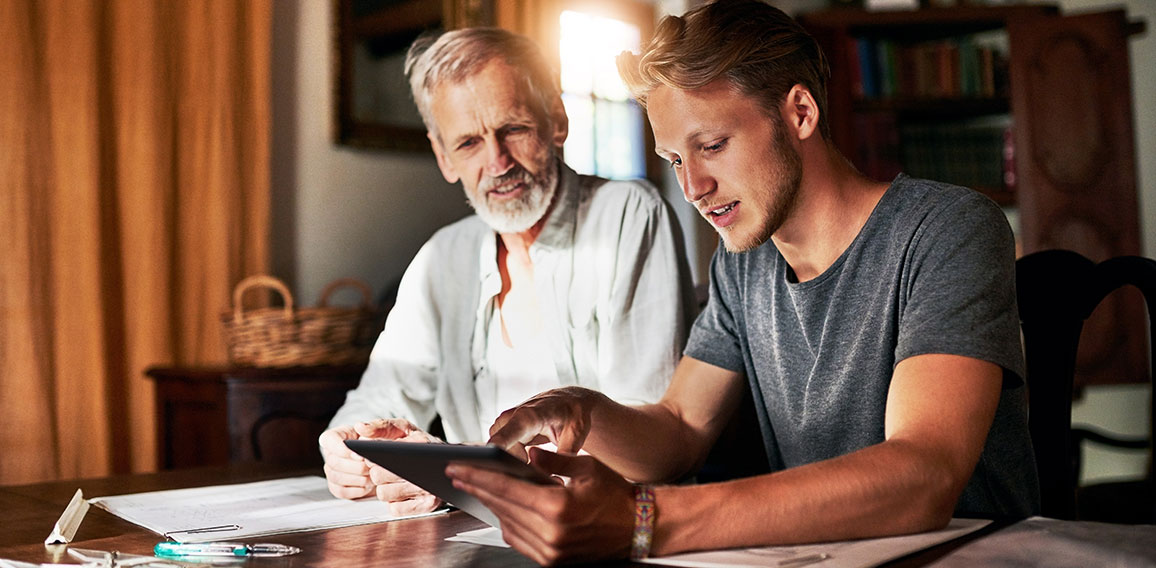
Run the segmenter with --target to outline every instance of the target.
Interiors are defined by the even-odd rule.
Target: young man
[[[497,414],[540,392],[567,384],[595,389],[620,402],[651,403],[661,398],[684,343],[694,301],[680,230],[669,207],[652,186],[634,182],[614,182],[574,173],[558,157],[569,128],[555,74],[531,40],[499,29],[466,29],[416,41],[407,55],[406,70],[438,164],[448,183],[461,182],[476,215],[442,229],[423,246],[405,273],[394,306],[361,381],[320,439],[330,491],[337,497],[356,498],[375,493],[398,514],[428,511],[438,504],[432,496],[348,451],[342,441],[359,437],[431,441],[425,430],[439,416],[448,442],[483,441]]]
[[[668,554],[691,550],[876,537],[942,528],[953,515],[1026,516],[1038,509],[1038,489],[1027,427],[1014,282],[1014,246],[1008,223],[996,205],[972,190],[900,175],[888,184],[865,179],[836,151],[827,134],[825,99],[827,64],[815,41],[783,12],[756,0],[723,0],[663,21],[643,56],[620,56],[619,68],[653,125],[657,153],[670,162],[689,202],[717,229],[723,245],[712,260],[710,302],[694,324],[685,353],[661,402],[627,407],[591,391],[571,387],[545,393],[499,417],[490,440],[520,454],[525,444],[553,440],[561,453],[532,449],[530,459],[540,468],[570,479],[565,486],[535,486],[492,472],[455,465],[446,470],[457,486],[477,496],[499,516],[506,541],[538,563]],[[773,473],[723,483],[688,486],[631,485],[669,481],[696,470],[746,388],[755,398],[765,448]],[[566,455],[583,447],[594,457]]]

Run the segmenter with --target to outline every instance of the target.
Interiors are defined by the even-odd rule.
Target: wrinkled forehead
[[[431,111],[444,139],[449,140],[464,134],[474,134],[488,130],[495,130],[510,123],[529,124],[540,127],[547,118],[537,111],[535,103],[524,74],[499,60],[491,60],[475,72],[456,81],[444,81],[432,92]]]

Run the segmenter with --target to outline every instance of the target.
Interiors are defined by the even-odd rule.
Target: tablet
[[[445,501],[494,527],[500,527],[497,517],[472,495],[454,488],[451,481],[444,472],[449,463],[460,463],[499,471],[518,478],[542,484],[556,483],[553,479],[495,445],[471,445],[358,439],[345,441],[346,446],[359,455],[405,479]]]

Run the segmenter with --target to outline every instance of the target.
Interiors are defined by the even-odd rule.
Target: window
[[[560,50],[562,97],[569,119],[569,134],[564,146],[565,162],[580,173],[591,174],[613,179],[643,178],[646,174],[643,114],[638,104],[632,100],[618,74],[615,62],[616,56],[623,51],[639,52],[641,48],[641,32],[637,26],[620,20],[588,13],[566,10],[560,14]]]

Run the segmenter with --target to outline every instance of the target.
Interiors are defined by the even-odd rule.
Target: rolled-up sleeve
[[[600,190],[618,198],[601,204],[612,211],[599,212],[610,226],[601,228],[601,234],[606,240],[604,250],[614,251],[595,263],[602,288],[596,308],[597,373],[600,390],[616,401],[627,404],[655,403],[664,394],[685,343],[690,319],[694,314],[693,289],[681,230],[669,205],[650,187],[635,185],[629,188],[609,187]]]

